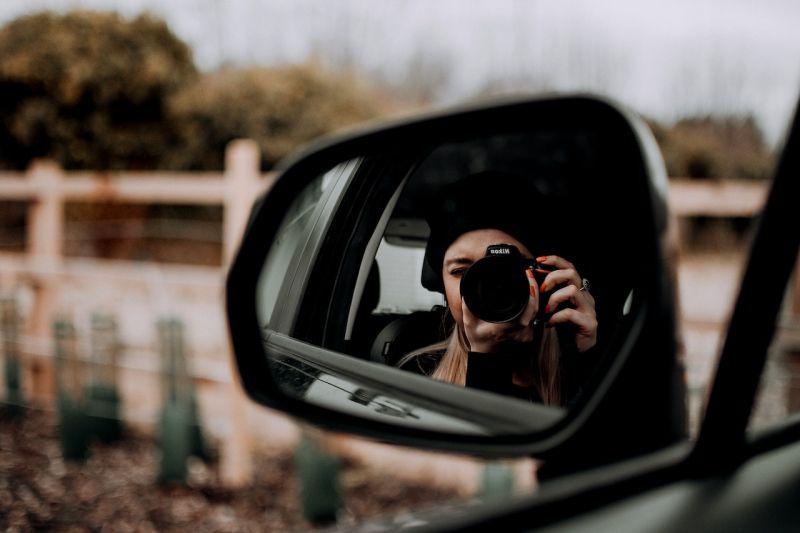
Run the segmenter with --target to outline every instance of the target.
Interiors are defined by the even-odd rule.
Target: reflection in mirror
[[[313,179],[289,209],[268,257],[259,284],[259,318],[266,328],[329,351],[328,362],[300,356],[309,374],[327,376],[320,385],[305,388],[303,394],[329,398],[331,408],[348,412],[353,407],[318,391],[341,390],[341,394],[357,398],[358,380],[338,389],[343,375],[356,376],[367,363],[393,369],[395,382],[412,373],[460,387],[479,389],[531,404],[550,406],[557,412],[579,402],[604,359],[610,342],[625,337],[638,307],[638,289],[651,264],[645,259],[636,270],[621,269],[617,259],[629,256],[651,213],[643,202],[628,205],[626,183],[644,183],[636,162],[605,149],[607,133],[587,127],[546,127],[522,132],[512,131],[371,155],[343,163]],[[416,413],[413,397],[393,401]],[[403,417],[402,424],[422,424],[419,417]],[[616,191],[607,186],[612,175]],[[287,384],[286,392],[300,394]]]
[[[443,430],[460,434],[484,434],[485,429],[474,423],[433,411],[396,398],[389,397],[374,389],[360,386],[349,380],[322,371],[310,365],[301,363],[294,359],[277,357],[270,360],[273,374],[279,382],[285,384],[284,389],[290,391],[293,396],[302,398],[309,402],[376,420],[391,420],[394,424]]]
[[[273,378],[285,394],[313,405],[357,416],[360,418],[402,427],[442,432],[454,435],[491,436],[514,434],[528,434],[549,429],[564,416],[563,409],[509,399],[503,396],[457,388],[407,373],[398,381],[398,370],[366,364],[371,371],[368,378],[356,368],[347,369],[347,362],[355,361],[346,356],[301,343],[289,337],[274,333],[265,335],[265,347],[270,355],[269,364]]]
[[[259,323],[266,327],[271,326],[273,313],[281,302],[279,297],[288,298],[289,294],[280,292],[293,280],[296,273],[296,262],[309,240],[311,230],[320,217],[327,198],[343,176],[348,176],[357,165],[357,161],[349,161],[338,165],[329,171],[321,174],[307,185],[288,209],[272,243],[258,283],[258,296],[257,300],[259,317]]]

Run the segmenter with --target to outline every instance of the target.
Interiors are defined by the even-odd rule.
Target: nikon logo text
[[[509,249],[494,249],[489,251],[491,254],[500,255],[507,255],[511,253]]]

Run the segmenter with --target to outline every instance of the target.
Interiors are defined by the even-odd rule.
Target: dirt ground
[[[302,517],[293,455],[289,452],[260,452],[254,458],[255,480],[249,488],[233,491],[221,487],[214,466],[192,459],[187,486],[161,486],[155,482],[157,471],[157,447],[152,437],[129,431],[125,439],[114,444],[94,445],[84,465],[62,461],[56,421],[52,413],[30,409],[22,421],[15,422],[5,417],[0,421],[0,531],[192,531],[196,533],[226,531],[305,531],[316,527]],[[455,492],[427,487],[391,478],[359,465],[344,463],[340,479],[343,507],[339,514],[339,525],[356,524],[410,510],[464,499]]]
[[[315,528],[302,517],[293,454],[288,448],[256,451],[252,486],[237,491],[224,488],[220,482],[216,465],[194,460],[190,466],[187,486],[159,486],[155,481],[157,470],[157,447],[153,438],[144,433],[129,431],[126,439],[113,445],[96,445],[83,466],[63,462],[53,413],[32,410],[20,424],[0,419],[0,531],[271,531],[304,531]],[[724,326],[737,289],[742,266],[741,253],[685,255],[681,260],[679,289],[692,423],[696,427],[714,368]],[[343,507],[339,515],[339,526],[346,527],[371,520],[390,517],[408,510],[417,510],[468,500],[463,491],[430,482],[434,474],[431,462],[400,458],[398,450],[363,446],[356,449],[358,456],[383,455],[383,460],[374,460],[371,464],[394,465],[395,470],[409,471],[419,462],[417,477],[394,475],[389,467],[381,469],[345,459],[341,478]],[[764,412],[768,420],[783,418],[789,410],[784,376],[780,375],[763,387],[772,394],[760,403],[757,415]],[[470,474],[463,464],[444,465],[446,458],[438,457],[435,464],[450,478]],[[474,486],[474,479],[460,484]]]

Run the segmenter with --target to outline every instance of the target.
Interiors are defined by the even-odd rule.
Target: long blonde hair
[[[530,359],[530,367],[518,371],[528,371],[532,379],[532,385],[545,405],[562,405],[561,391],[560,350],[557,335],[554,328],[544,328],[542,335],[542,339],[539,353]],[[462,329],[457,323],[448,338],[440,342],[414,351],[401,358],[396,366],[402,366],[411,360],[424,355],[437,354],[442,354],[437,365],[430,377],[438,380],[464,386],[466,382],[468,351],[468,341]]]

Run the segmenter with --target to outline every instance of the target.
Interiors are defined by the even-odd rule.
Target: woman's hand
[[[597,322],[595,308],[595,300],[588,290],[583,289],[583,279],[576,270],[573,264],[558,256],[551,255],[537,258],[538,262],[558,268],[547,275],[540,288],[542,293],[552,290],[546,311],[548,314],[563,304],[570,305],[554,313],[547,322],[548,326],[570,323],[576,327],[575,341],[578,352],[583,352],[593,347],[597,341]]]

